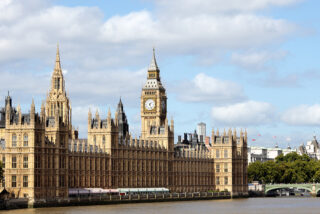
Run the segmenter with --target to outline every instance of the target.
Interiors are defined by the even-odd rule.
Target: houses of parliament
[[[59,48],[57,48],[55,64],[51,79],[50,90],[38,114],[33,99],[28,113],[22,113],[20,106],[13,107],[12,97],[8,94],[5,99],[4,107],[0,109],[0,157],[3,165],[4,173],[2,185],[13,197],[20,198],[26,197],[33,201],[50,199],[67,198],[71,188],[100,188],[105,189],[166,187],[172,192],[191,192],[228,191],[235,195],[244,195],[248,194],[247,173],[247,133],[230,129],[221,133],[217,130],[213,130],[210,144],[207,148],[200,144],[174,144],[174,123],[173,119],[169,122],[167,116],[167,96],[165,87],[161,84],[160,70],[157,64],[154,50],[150,66],[146,72],[147,78],[141,92],[141,134],[139,138],[133,138],[129,132],[129,126],[122,101],[119,101],[117,109],[113,115],[109,109],[106,119],[99,116],[99,111],[94,114],[89,110],[88,115],[88,132],[87,139],[78,139],[78,131],[72,127],[72,109],[70,99],[66,93],[64,76],[61,69]]]

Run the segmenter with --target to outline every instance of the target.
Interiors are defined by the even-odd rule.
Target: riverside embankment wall
[[[205,192],[203,193],[179,193],[157,194],[129,195],[124,196],[114,195],[101,195],[81,197],[72,197],[63,199],[51,200],[43,200],[32,202],[26,199],[12,199],[6,200],[1,203],[0,209],[12,209],[27,208],[50,207],[75,206],[101,205],[113,204],[130,203],[137,203],[160,202],[176,201],[199,200],[229,199],[233,196],[228,192],[215,192],[217,193],[209,192]]]

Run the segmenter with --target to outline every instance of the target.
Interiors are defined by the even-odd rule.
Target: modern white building
[[[206,124],[202,122],[201,122],[197,124],[197,128],[198,138],[199,142],[204,142],[206,135]]]
[[[276,144],[275,148],[267,148],[267,158],[273,160],[278,156],[281,154],[283,154],[283,149],[279,148]]]
[[[288,148],[284,149],[280,148],[276,145],[274,148],[256,147],[248,147],[248,163],[257,162],[255,161],[265,162],[270,160],[274,160],[278,155],[283,154],[285,155],[292,152],[296,152],[298,151],[294,149],[290,149],[292,148],[288,146]]]
[[[285,149],[279,148],[277,144],[276,144],[274,148],[256,147],[248,147],[248,163],[256,162],[257,161],[264,162],[270,160],[274,160],[277,156],[281,154],[285,155],[289,153],[296,152],[301,155],[306,154],[311,158],[318,160],[320,160],[320,145],[315,136],[314,135],[314,139],[310,141],[307,141],[306,145],[302,144],[297,148],[299,149],[293,149],[289,146]]]

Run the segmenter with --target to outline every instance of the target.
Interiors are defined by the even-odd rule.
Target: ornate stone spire
[[[120,96],[120,100],[118,104],[117,112],[119,113],[123,113],[123,106],[122,101]]]
[[[155,48],[153,48],[153,54],[151,62],[148,69],[150,71],[158,71],[159,69],[156,61],[155,52]]]
[[[33,114],[34,116],[35,112],[35,105],[34,100],[32,97],[31,112],[30,110],[31,114]]]
[[[107,119],[108,123],[111,122],[111,112],[110,107],[109,107],[107,115]]]
[[[56,72],[60,74],[62,74],[62,72],[60,60],[59,48],[59,44],[57,44],[56,60],[55,65],[54,72]]]
[[[8,94],[6,98],[5,99],[5,106],[6,108],[8,104],[11,109],[12,105],[12,97],[11,99],[10,95],[8,90]]]
[[[96,109],[95,118],[99,120],[99,113],[98,108]]]

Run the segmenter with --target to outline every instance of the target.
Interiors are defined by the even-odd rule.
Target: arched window
[[[93,138],[94,144],[96,144],[96,138],[95,134]]]
[[[26,134],[24,134],[23,143],[24,147],[27,147],[28,145],[28,135]]]
[[[60,87],[60,78],[55,78],[55,89],[58,89],[59,91]]]
[[[103,135],[102,139],[102,143],[105,144],[105,136]]]
[[[16,147],[17,145],[17,138],[16,134],[13,134],[12,137],[12,147]]]

